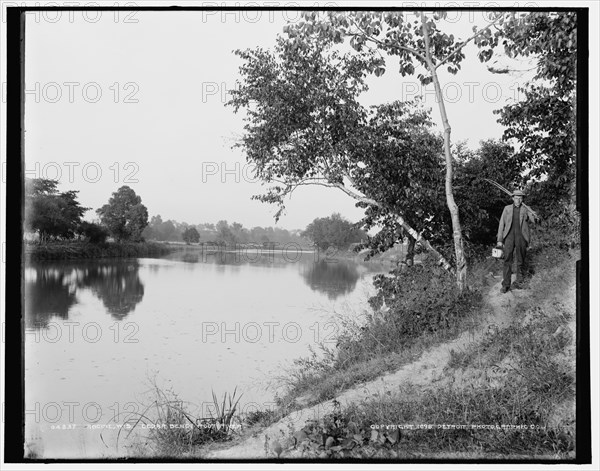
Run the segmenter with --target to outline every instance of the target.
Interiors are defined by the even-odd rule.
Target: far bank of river
[[[404,245],[398,245],[382,254],[378,254],[369,260],[365,260],[368,250],[357,252],[350,250],[342,250],[330,249],[325,251],[314,247],[301,246],[297,243],[263,246],[256,244],[238,244],[234,246],[229,246],[203,243],[197,244],[152,241],[146,242],[109,242],[98,244],[80,241],[60,241],[41,244],[35,243],[26,243],[24,253],[26,261],[59,260],[76,260],[113,258],[158,257],[177,251],[192,254],[199,254],[208,256],[233,254],[242,262],[252,262],[265,257],[279,257],[289,262],[294,262],[304,257],[308,254],[313,254],[314,261],[327,260],[346,260],[361,263],[370,262],[396,265],[405,255],[405,249]]]
[[[234,246],[229,246],[203,243],[197,244],[186,244],[182,242],[161,242],[173,250],[211,255],[228,254],[234,254],[242,261],[251,262],[255,259],[267,256],[277,256],[292,262],[304,257],[308,254],[313,254],[314,261],[329,260],[344,260],[359,263],[390,264],[394,266],[406,257],[406,245],[400,243],[383,253],[377,254],[367,260],[368,249],[357,252],[349,249],[345,250],[331,249],[323,250],[313,246],[301,246],[295,243],[262,246],[258,244],[238,244]],[[417,255],[414,259],[420,259]]]
[[[24,249],[25,261],[58,260],[88,259],[111,258],[150,257],[165,255],[176,249],[165,244],[153,242],[108,242],[99,244],[95,244],[79,241],[60,241],[40,244],[38,243],[27,243]]]

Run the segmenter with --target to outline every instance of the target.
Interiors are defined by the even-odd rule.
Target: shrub
[[[108,231],[104,227],[94,223],[90,223],[84,220],[79,226],[78,232],[84,237],[91,243],[96,244],[101,244],[105,243],[108,236]]]
[[[481,301],[481,293],[467,289],[462,292],[457,290],[454,279],[428,258],[424,258],[423,262],[410,269],[397,268],[388,275],[379,275],[375,277],[374,284],[378,291],[376,295],[369,299],[369,303],[375,312],[369,317],[362,336],[365,342],[374,337],[380,338],[401,339],[402,343],[417,338],[426,332],[435,333],[441,330],[453,330],[461,319]],[[397,341],[392,341],[391,346],[396,348]],[[387,342],[379,342],[380,346]],[[377,345],[372,346],[377,349]]]

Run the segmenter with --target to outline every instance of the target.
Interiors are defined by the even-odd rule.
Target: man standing
[[[513,199],[513,204],[507,205],[504,209],[500,220],[497,238],[497,247],[504,247],[504,256],[503,279],[501,292],[505,293],[511,288],[511,283],[513,256],[513,252],[516,252],[517,269],[516,274],[516,281],[512,286],[515,290],[521,288],[525,269],[527,248],[530,240],[528,221],[535,223],[535,215],[530,208],[522,204],[524,192],[520,190],[517,190],[512,193]]]

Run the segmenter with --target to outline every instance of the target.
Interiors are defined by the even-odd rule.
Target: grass
[[[112,419],[117,423],[123,422],[125,426],[119,430],[115,445],[118,453],[119,445],[134,449],[132,456],[173,457],[189,456],[202,445],[214,442],[224,442],[232,439],[237,432],[234,420],[241,395],[237,395],[237,387],[232,394],[225,393],[221,401],[213,391],[212,396],[213,400],[212,407],[208,409],[208,417],[198,416],[190,410],[192,405],[182,400],[171,389],[165,390],[161,389],[154,379],[151,391],[154,397],[142,412],[124,412],[118,417]]]
[[[172,248],[160,243],[144,242],[109,242],[97,244],[93,244],[88,242],[74,241],[62,241],[37,244],[29,244],[25,246],[25,256],[31,260],[81,259],[112,258],[140,257],[164,255],[172,251]]]
[[[388,277],[380,278],[380,293],[384,293],[383,298],[371,300],[375,310],[371,313],[365,313],[361,322],[337,314],[342,328],[334,350],[321,344],[321,353],[311,350],[311,356],[296,360],[293,367],[277,379],[284,387],[284,393],[276,400],[281,407],[293,409],[318,403],[333,398],[343,391],[363,382],[368,381],[415,360],[426,350],[442,342],[455,338],[468,327],[472,329],[483,306],[481,290],[476,288],[461,294],[455,290],[453,280],[425,259],[422,264],[399,274],[398,280]],[[390,310],[380,309],[384,297]]]
[[[575,260],[579,254],[558,243],[543,246],[533,254],[536,274],[530,282],[530,295],[516,306],[512,322],[507,328],[489,332],[482,341],[463,352],[454,352],[440,381],[425,389],[406,384],[392,393],[373,396],[362,402],[343,409],[334,401],[335,410],[318,423],[307,423],[303,430],[307,438],[297,447],[302,457],[412,459],[426,458],[545,459],[565,460],[575,458],[575,356],[574,352]]]
[[[472,289],[460,294],[451,288],[453,281],[424,260],[421,266],[376,281],[380,294],[370,301],[374,311],[359,322],[340,316],[343,328],[335,350],[321,345],[321,352],[311,351],[311,356],[297,360],[293,369],[280,378],[286,388],[276,410],[251,412],[244,421],[256,433],[298,408],[333,399],[334,410],[318,421],[308,421],[294,436],[291,447],[298,458],[345,459],[545,459],[566,460],[575,458],[575,349],[574,340],[575,290],[573,285],[577,244],[548,231],[531,250],[529,292],[513,309],[511,321],[506,327],[489,331],[477,344],[471,344],[463,351],[454,351],[441,376],[426,388],[405,384],[385,394],[377,394],[343,408],[334,398],[342,391],[413,361],[426,349],[457,336],[480,321],[485,304],[482,293],[493,279],[487,276],[498,264],[492,265],[483,259],[471,269]],[[151,435],[159,456],[190,453],[198,445],[208,443],[216,437],[193,427],[187,434],[168,432]],[[180,404],[164,398],[154,404],[168,420],[199,423]],[[227,407],[213,395],[218,419],[231,424],[236,403],[235,392]],[[278,443],[277,457],[292,450]],[[229,434],[216,436],[222,441],[232,438]]]
[[[294,409],[311,405],[333,398],[344,390],[398,368],[418,358],[425,350],[456,337],[465,330],[475,328],[481,320],[484,307],[483,293],[496,281],[489,273],[501,274],[501,261],[490,260],[488,248],[468,245],[470,258],[469,289],[460,295],[454,288],[453,279],[423,256],[422,263],[406,271],[396,270],[395,277],[381,277],[375,282],[380,293],[370,301],[373,313],[365,314],[360,322],[338,315],[342,329],[335,350],[322,345],[319,353],[312,351],[310,356],[296,360],[293,367],[277,379],[285,390],[278,399],[278,404],[285,409]],[[577,214],[567,211],[545,221],[536,229],[532,246],[529,250],[529,272],[533,277],[532,293],[552,293],[565,288],[557,283],[575,279],[574,271],[571,277],[556,275],[556,266],[568,256],[570,249],[579,246]],[[541,301],[546,298],[532,298]]]

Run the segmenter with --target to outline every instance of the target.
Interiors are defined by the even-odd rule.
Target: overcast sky
[[[234,139],[242,133],[243,116],[224,106],[227,90],[235,87],[240,61],[231,51],[238,48],[271,47],[287,21],[297,21],[297,11],[191,12],[60,12],[28,13],[26,24],[26,66],[25,149],[27,177],[60,178],[60,190],[77,189],[82,205],[96,209],[106,203],[112,192],[126,183],[140,195],[150,214],[189,223],[214,222],[223,219],[240,222],[246,227],[274,225],[275,207],[249,199],[261,190],[261,183],[244,181],[252,176],[241,149],[230,149]],[[441,72],[454,141],[465,140],[475,149],[481,139],[501,138],[502,130],[492,112],[517,97],[517,88],[532,75],[532,70],[516,74],[492,75],[476,57],[476,48],[468,48],[462,70],[455,76]],[[306,186],[295,191],[278,226],[290,229],[303,228],[315,218],[338,212],[355,222],[363,215],[351,199],[337,190]],[[440,120],[432,86],[422,88],[415,77],[401,78],[393,62],[384,76],[370,79],[370,90],[363,98],[366,105],[411,98],[422,93],[441,132]],[[442,29],[463,38],[471,35],[473,25],[485,25],[482,11],[453,12]],[[527,69],[531,64],[513,62],[512,67]],[[95,217],[94,211],[87,212],[86,219]]]

